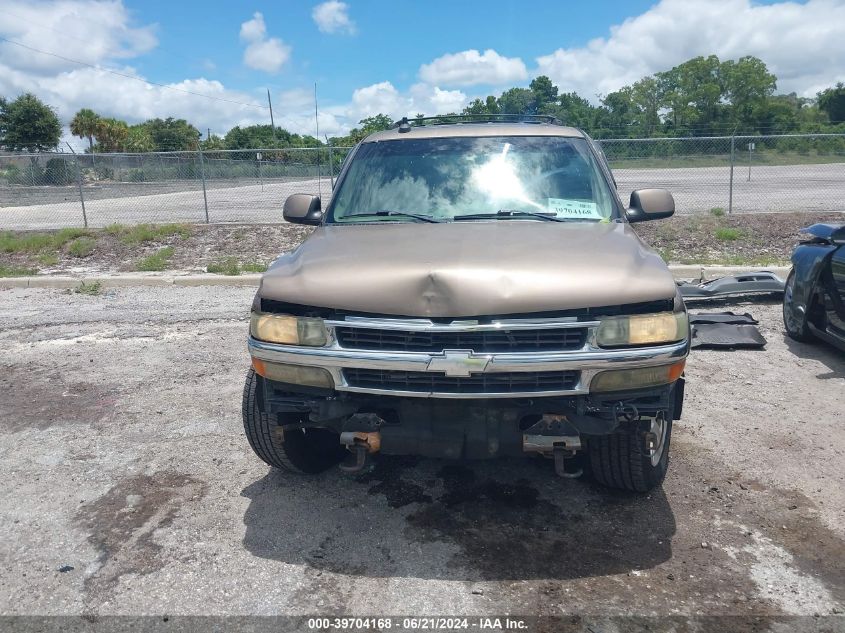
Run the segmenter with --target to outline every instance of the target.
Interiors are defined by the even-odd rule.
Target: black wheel
[[[244,427],[248,441],[255,454],[270,466],[298,473],[314,474],[324,471],[340,462],[348,452],[339,442],[338,434],[326,429],[296,429],[283,431],[280,425],[297,422],[302,419],[300,414],[281,414],[273,416],[263,413],[260,409],[259,404],[263,396],[264,380],[250,368],[244,385],[242,410]]]
[[[612,434],[601,436],[590,436],[587,443],[591,473],[599,483],[609,487],[636,492],[648,492],[662,483],[668,469],[672,423],[671,414],[664,419],[649,420],[625,424]],[[653,445],[649,445],[650,437],[654,439]]]
[[[795,271],[793,268],[789,274],[784,288],[783,311],[783,319],[785,328],[788,335],[793,339],[802,342],[811,342],[815,339],[808,325],[808,318],[809,306],[807,306],[804,312],[800,313],[794,309]]]

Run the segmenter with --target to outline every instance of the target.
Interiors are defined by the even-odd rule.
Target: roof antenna
[[[407,117],[403,117],[399,122],[398,133],[406,133],[411,131],[411,126]]]
[[[315,81],[314,88],[315,116],[316,138],[318,143],[317,150],[317,164],[318,186],[318,196],[322,199],[321,182],[321,164],[320,157],[319,134],[318,104],[317,97],[317,84]]]

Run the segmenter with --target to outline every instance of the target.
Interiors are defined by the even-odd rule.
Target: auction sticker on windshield
[[[559,217],[574,218],[597,219],[601,220],[604,217],[599,213],[596,202],[568,199],[548,198],[548,210],[556,213]]]

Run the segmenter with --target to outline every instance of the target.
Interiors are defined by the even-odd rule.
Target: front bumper
[[[584,395],[590,393],[590,385],[595,375],[603,371],[667,365],[686,358],[689,348],[689,340],[666,345],[610,350],[589,346],[575,351],[553,352],[472,354],[474,358],[486,361],[483,373],[579,371],[579,378],[571,389],[549,391],[461,393],[430,391],[409,391],[352,386],[346,380],[343,369],[356,368],[403,372],[426,372],[440,360],[446,358],[445,353],[370,351],[340,348],[336,345],[325,347],[308,347],[273,344],[250,338],[248,343],[250,354],[261,361],[322,368],[330,373],[337,391],[388,396],[457,399],[541,397]]]

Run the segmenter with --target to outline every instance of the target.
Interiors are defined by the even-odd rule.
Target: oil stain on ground
[[[13,433],[26,429],[45,430],[55,425],[77,423],[94,424],[111,416],[114,412],[117,400],[114,388],[107,384],[95,384],[72,381],[68,382],[59,371],[36,368],[21,369],[14,367],[4,367],[0,373],[0,392],[14,395],[14,397],[0,399],[0,417],[3,432]]]
[[[170,559],[153,537],[157,529],[170,527],[184,505],[205,495],[205,485],[192,477],[177,472],[161,471],[150,475],[138,475],[122,480],[97,499],[80,506],[75,516],[75,523],[88,533],[88,540],[99,552],[97,571],[86,578],[86,609],[96,608],[98,603],[108,599],[123,574],[149,574],[162,568]]]

